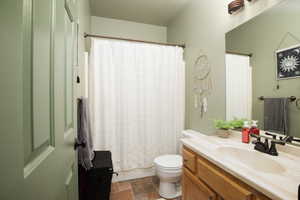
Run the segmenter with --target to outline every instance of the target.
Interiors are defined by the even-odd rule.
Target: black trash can
[[[111,151],[95,151],[95,157],[93,161],[93,168],[87,171],[80,165],[78,166],[79,176],[79,200],[110,200],[111,183],[113,174],[113,168],[111,156]]]

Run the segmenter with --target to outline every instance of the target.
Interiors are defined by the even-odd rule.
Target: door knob
[[[79,146],[80,148],[80,146],[84,148],[85,146],[86,148],[86,143],[85,142],[81,142],[81,143],[76,139],[75,138],[74,149],[75,151]]]

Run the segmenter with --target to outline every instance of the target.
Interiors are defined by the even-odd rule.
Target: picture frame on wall
[[[296,78],[300,77],[300,44],[287,48],[278,50],[277,52],[276,50],[276,58],[277,64],[276,69],[277,67],[277,79],[280,80],[287,79]]]

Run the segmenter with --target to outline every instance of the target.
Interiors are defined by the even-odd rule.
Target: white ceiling
[[[270,9],[270,12],[273,12],[275,14],[285,13],[294,14],[298,14],[299,16],[300,5],[299,0],[288,0],[290,1],[285,1],[277,5]]]
[[[131,21],[149,24],[160,25],[165,26],[169,23],[172,18],[176,16],[179,11],[184,7],[189,0],[90,0],[91,4],[91,11],[93,16],[96,16],[112,18]]]

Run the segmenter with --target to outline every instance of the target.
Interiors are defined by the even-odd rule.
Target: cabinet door
[[[196,154],[189,150],[190,149],[184,148],[182,152],[183,160],[185,168],[186,166],[191,172],[195,173],[196,171]]]
[[[240,181],[226,173],[222,170],[218,168],[205,159],[199,156],[197,160],[197,176],[202,180],[203,180],[220,195],[225,199],[228,200],[249,200],[253,199],[253,195],[252,193],[247,186]]]
[[[183,173],[183,186],[182,184],[183,190],[183,200],[200,200],[198,199],[205,200],[216,200],[217,194],[214,192],[200,180],[189,171],[188,169],[184,168]]]

